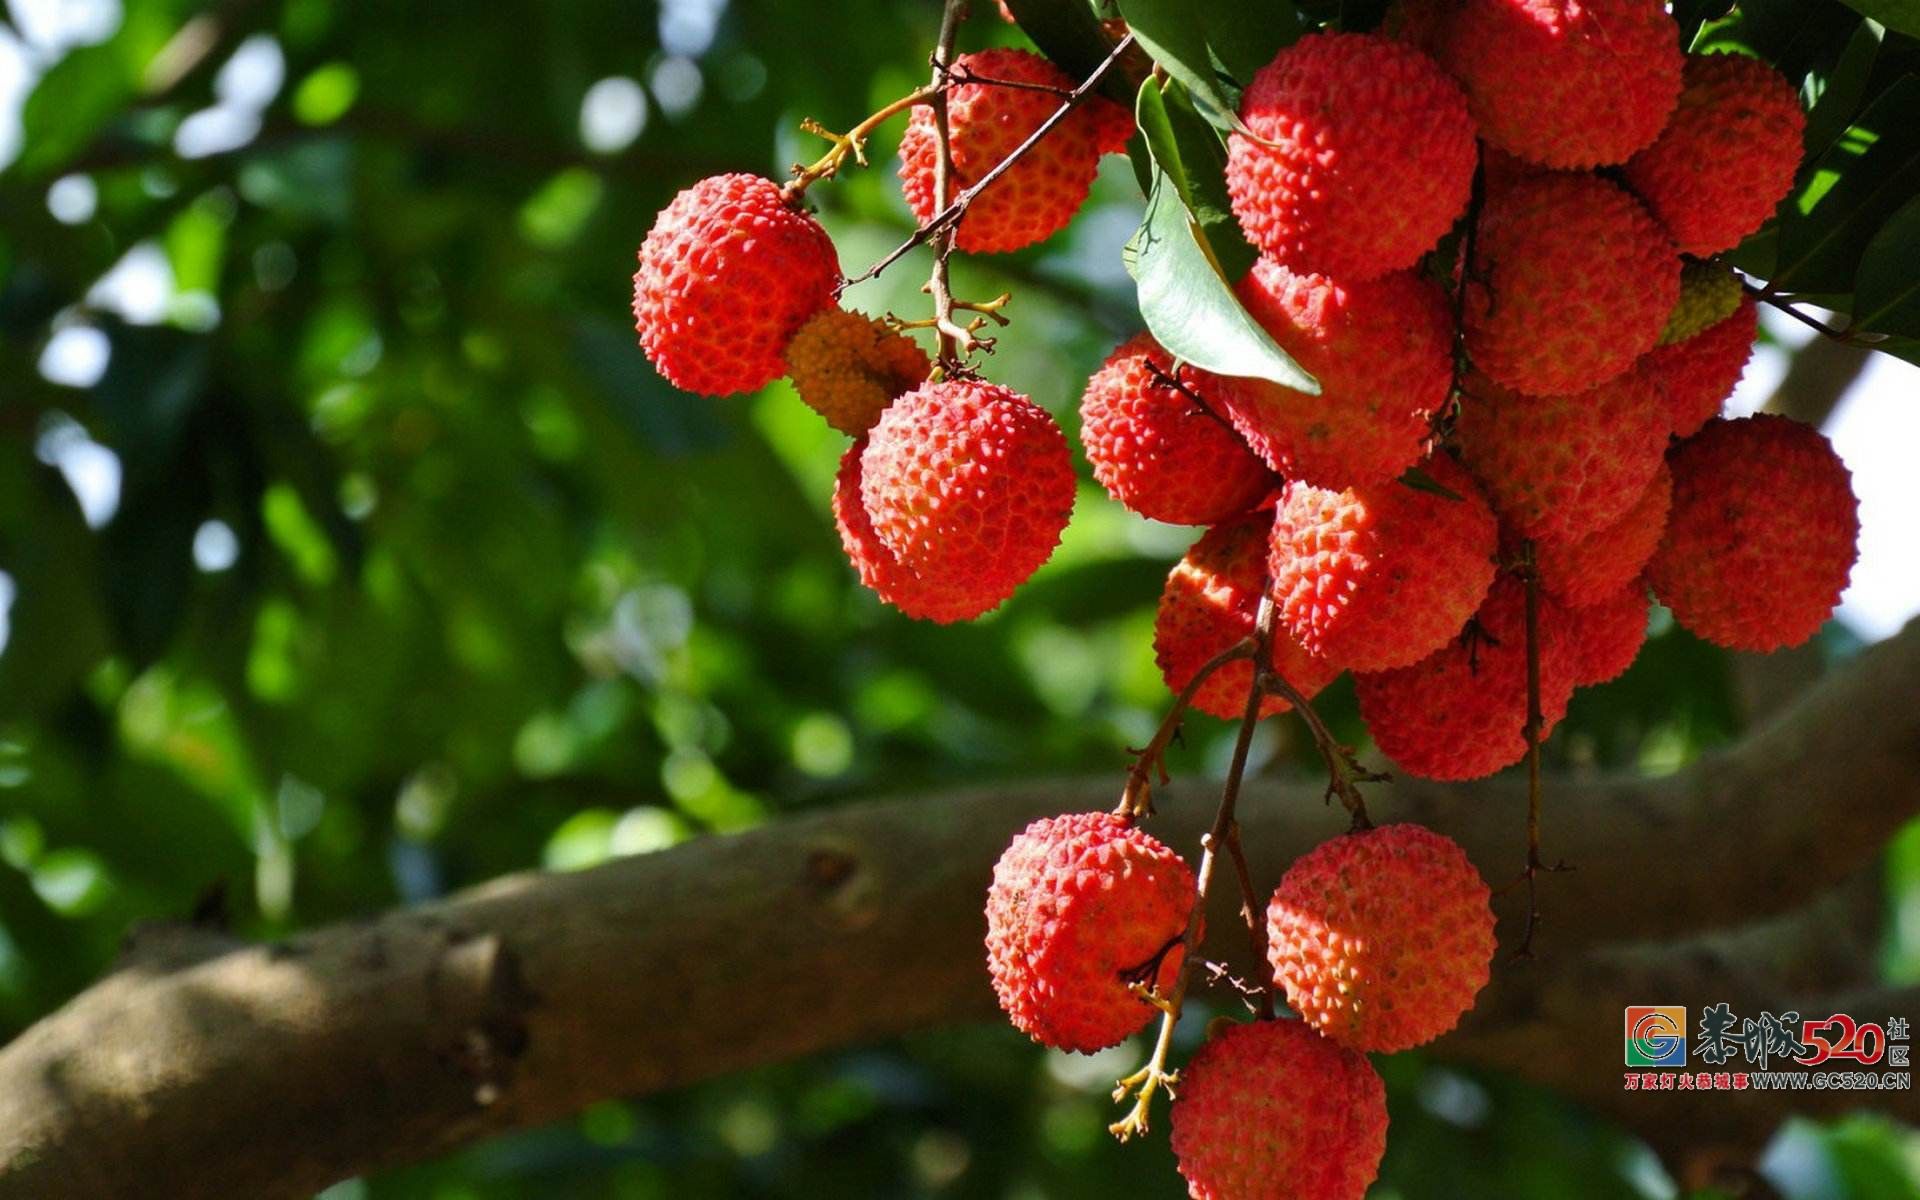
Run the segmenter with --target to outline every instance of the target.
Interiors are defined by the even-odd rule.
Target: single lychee
[[[1544,173],[1510,178],[1501,186],[1490,186],[1476,234],[1466,285],[1464,324],[1467,348],[1476,368],[1510,388],[1537,395],[1578,393],[1622,373],[1656,343],[1678,299],[1680,261],[1665,234],[1637,200],[1613,183],[1593,175]]]
[[[1401,669],[1355,676],[1360,712],[1380,751],[1408,774],[1439,780],[1466,780],[1488,775],[1525,757],[1528,710],[1525,587],[1510,576],[1496,581],[1485,603],[1462,634],[1422,661]],[[1567,611],[1543,592],[1536,597],[1542,722],[1542,740],[1564,714],[1574,686],[1575,658]]]
[[[1750,358],[1758,331],[1758,308],[1751,297],[1741,296],[1728,316],[1685,339],[1656,347],[1641,358],[1633,371],[1650,383],[1661,397],[1672,435],[1688,438],[1719,412],[1737,385]]]
[[[1714,419],[1670,453],[1675,490],[1667,531],[1646,572],[1655,594],[1682,627],[1728,649],[1768,652],[1810,639],[1835,609],[1857,556],[1858,508],[1847,469],[1820,431],[1780,415],[1761,414],[1738,420]]]
[[[1692,261],[1683,264],[1679,298],[1658,343],[1661,347],[1689,339],[1732,314],[1745,294],[1739,277],[1718,261]]]
[[[1639,576],[1650,559],[1665,530],[1672,494],[1672,475],[1663,461],[1640,497],[1624,515],[1599,531],[1566,541],[1540,540],[1535,545],[1535,567],[1542,586],[1565,606],[1576,608],[1603,602]]]
[[[1575,649],[1575,686],[1590,686],[1608,682],[1620,676],[1633,664],[1646,640],[1650,605],[1644,581],[1634,578],[1594,604],[1567,611]]]
[[[1170,573],[1157,610],[1154,635],[1156,659],[1169,688],[1178,695],[1188,686],[1203,665],[1236,643],[1255,635],[1258,606],[1266,584],[1266,563],[1273,518],[1269,508],[1208,529]],[[1275,627],[1270,662],[1272,669],[1309,700],[1338,674],[1337,667],[1304,651],[1284,629]],[[1238,660],[1214,671],[1189,700],[1192,707],[1224,719],[1243,717],[1252,679],[1251,662]],[[1291,706],[1282,698],[1271,695],[1262,700],[1262,716],[1285,711]]]
[[[1211,384],[1190,368],[1179,368],[1151,334],[1141,333],[1114,351],[1089,381],[1081,401],[1081,440],[1096,477],[1119,502],[1147,518],[1177,524],[1211,524],[1247,510],[1275,486],[1275,479],[1234,430],[1219,405],[1206,394]]]
[[[1340,667],[1374,671],[1415,663],[1451,640],[1482,601],[1494,576],[1498,534],[1495,518],[1482,493],[1464,469],[1444,454],[1436,454],[1421,466],[1430,479],[1452,494],[1445,495],[1398,480],[1338,491],[1290,483],[1276,511],[1269,564],[1270,580],[1281,623],[1306,650]]]
[[[1481,135],[1487,142],[1528,161],[1556,168],[1585,168],[1620,163],[1655,140],[1673,110],[1681,88],[1682,58],[1675,25],[1661,0],[1464,0],[1448,21],[1438,44],[1439,61],[1463,84]]]
[[[1703,257],[1734,247],[1764,224],[1792,187],[1802,157],[1805,119],[1793,84],[1776,68],[1755,58],[1729,53],[1688,57],[1677,107],[1658,139],[1627,162],[1624,177],[1662,223],[1682,252]]]
[[[1341,283],[1324,276],[1299,274],[1264,256],[1235,288],[1249,312],[1321,387],[1315,396],[1264,379],[1213,376],[1211,394],[1219,397],[1238,431],[1269,465],[1289,479],[1329,488],[1363,486],[1392,479],[1423,457],[1433,414],[1448,400],[1452,373],[1452,324],[1445,293],[1434,281],[1405,271],[1361,283]]]
[[[1193,1200],[1360,1200],[1377,1174],[1385,1146],[1388,1117],[1383,1081],[1364,1056],[1323,1037],[1302,1020],[1268,1020],[1228,1025],[1206,1042],[1181,1071],[1177,1097],[1171,1112],[1171,1145]]]
[[[865,433],[892,399],[924,382],[931,366],[927,355],[911,338],[888,327],[886,323],[836,306],[822,310],[804,324],[786,347],[787,373],[799,397],[839,431],[855,436]]]
[[[704,179],[678,194],[660,214],[639,249],[632,304],[640,343],[659,374],[682,390],[713,396],[757,390],[785,373],[784,353],[794,333],[813,315],[831,303],[840,272],[832,242],[817,220],[788,201],[774,182],[751,174],[725,174]]]
[[[1157,1011],[1128,987],[1135,982],[1164,991],[1171,986],[1182,959],[1181,941],[1194,901],[1194,875],[1179,855],[1117,814],[1073,813],[1036,820],[1015,837],[996,863],[986,901],[988,966],[996,994],[1013,1024],[1039,1042],[1058,1049],[1093,1052],[1116,1044],[1151,1021]]]
[[[1131,117],[1112,101],[1096,96],[1087,98],[970,204],[955,233],[955,246],[966,254],[1012,251],[1044,239],[1068,224],[1088,195],[1102,152],[1126,141],[1117,132]],[[981,179],[1042,126],[1078,82],[1046,58],[1025,49],[997,48],[959,56],[951,66],[959,82],[946,91],[952,168],[949,199]],[[934,175],[937,141],[932,108],[916,105],[901,144],[899,174],[907,204],[922,223],[935,216]]]
[[[1628,372],[1581,393],[1561,396],[1526,396],[1475,375],[1465,384],[1454,431],[1462,462],[1483,486],[1498,515],[1523,537],[1567,541],[1597,532],[1621,518],[1637,502],[1659,469],[1667,444],[1668,418],[1660,396],[1637,372]]]
[[[1320,32],[1301,37],[1254,75],[1242,98],[1239,114],[1246,131],[1230,134],[1226,178],[1232,207],[1251,242],[1297,271],[1327,273],[1351,284],[1411,266],[1444,235],[1468,203],[1475,164],[1474,131],[1463,92],[1427,55],[1407,44],[1375,34]]]
[[[925,582],[903,565],[875,534],[861,494],[862,459],[868,440],[863,434],[844,452],[837,475],[832,504],[841,545],[862,584],[884,601],[911,617],[947,623],[972,618],[977,602],[964,588],[942,588]]]
[[[859,495],[873,538],[918,584],[919,603],[902,611],[943,622],[970,619],[999,605],[1049,557],[1071,513],[1075,480],[1064,436],[1050,415],[1023,396],[993,384],[963,379],[928,383],[896,399],[876,421],[859,461]]]
[[[1416,824],[1394,824],[1336,837],[1298,859],[1285,873],[1267,908],[1268,960],[1291,1008],[1328,1037],[1357,1051],[1391,1053],[1424,1044],[1453,1029],[1488,980],[1495,943],[1489,888],[1456,842]]]

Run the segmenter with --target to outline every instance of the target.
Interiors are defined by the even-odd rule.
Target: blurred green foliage
[[[859,588],[840,557],[826,502],[842,441],[778,384],[747,400],[696,400],[658,381],[636,349],[626,311],[632,254],[656,210],[686,182],[723,169],[778,173],[816,149],[796,128],[806,114],[842,128],[920,79],[933,4],[509,2],[475,5],[130,0],[95,27],[16,23],[8,43],[32,83],[0,190],[0,914],[0,1031],[15,1032],[95,977],[132,921],[188,914],[222,886],[236,927],[259,937],[440,894],[512,869],[575,868],[857,796],[1054,773],[1118,770],[1166,701],[1150,652],[1151,603],[1190,533],[1137,521],[1084,482],[1075,520],[1054,560],[1008,606],[973,626],[940,629],[901,620]],[[1163,1139],[1120,1149],[1103,1134],[1117,1057],[1044,1056],[997,1028],[948,1031],[593,1110],[572,1122],[331,1191],[346,1197],[969,1195],[1177,1195]],[[1671,1194],[1649,1156],[1628,1137],[1538,1091],[1389,1059],[1395,1134],[1379,1196]],[[1080,382],[1137,320],[1120,253],[1142,210],[1132,171],[1115,158],[1074,229],[1031,253],[955,264],[961,295],[1015,292],[1014,322],[987,370],[1072,422]],[[1674,766],[1738,734],[1742,722],[1723,657],[1668,629],[1621,684],[1580,697],[1554,752],[1566,770]],[[814,191],[848,268],[874,260],[911,228],[886,159],[896,127],[874,144],[875,167]],[[1801,1162],[1826,1162],[1858,1197],[1916,1177],[1906,1135],[1870,1124],[1800,1130]],[[847,298],[870,312],[921,310],[912,259]],[[1179,765],[1218,769],[1229,731],[1197,719]],[[1290,726],[1261,729],[1265,769],[1312,761]],[[1364,736],[1344,685],[1325,704],[1343,737]],[[981,8],[969,44],[1018,38]],[[1889,968],[1911,975],[1920,955],[1894,947]],[[1904,842],[1895,856],[1911,883],[1920,853]]]

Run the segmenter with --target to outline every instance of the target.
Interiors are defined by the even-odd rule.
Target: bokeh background
[[[1055,559],[1006,607],[973,626],[939,629],[903,620],[860,590],[840,555],[827,502],[843,440],[778,384],[749,399],[696,400],[662,384],[636,349],[627,308],[634,249],[658,208],[695,177],[736,168],[777,175],[821,146],[796,130],[803,115],[841,128],[920,82],[938,5],[875,0],[806,4],[713,0],[333,4],[323,0],[8,0],[0,47],[0,1037],[12,1035],[101,972],[130,922],[203,910],[220,891],[236,928],[260,937],[426,898],[517,868],[571,869],[866,796],[1079,772],[1118,772],[1166,703],[1149,640],[1159,581],[1193,534],[1130,517],[1088,481]],[[1138,1047],[1091,1059],[1041,1053],[1004,1027],[939,1032],[591,1110],[575,1121],[329,1190],[327,1197],[1172,1196],[1181,1192],[1162,1138],[1121,1149],[1106,1137],[1107,1088]],[[1633,1137],[1534,1089],[1401,1056],[1384,1061],[1395,1129],[1377,1196],[1672,1196],[1673,1185]],[[1021,256],[956,262],[960,295],[1016,295],[990,376],[1031,394],[1069,427],[1084,377],[1137,322],[1119,252],[1142,208],[1130,171],[1115,158],[1071,231]],[[1551,751],[1557,770],[1670,769],[1741,734],[1783,672],[1736,661],[1664,623],[1624,681],[1581,696]],[[1841,618],[1786,674],[1843,659],[1920,609],[1914,541],[1920,369],[1870,361],[1827,421],[1865,499],[1862,559]],[[1766,1160],[1774,1185],[1795,1197],[1911,1197],[1920,1186],[1920,1137],[1865,1116],[1786,1128]],[[849,270],[866,265],[911,230],[888,159],[898,125],[876,139],[873,168],[813,190]],[[1887,973],[1920,979],[1920,833],[1889,851]],[[912,257],[847,299],[870,312],[922,313],[925,260]],[[1735,406],[1768,401],[1806,331],[1772,323]],[[1269,721],[1255,750],[1261,771],[1311,763],[1289,727]],[[1218,770],[1229,729],[1197,717],[1183,766]],[[1018,40],[983,4],[962,45]],[[1362,738],[1347,688],[1324,702],[1345,737]]]

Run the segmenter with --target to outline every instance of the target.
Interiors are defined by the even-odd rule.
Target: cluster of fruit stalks
[[[1144,1129],[1154,1092],[1175,1090],[1173,1143],[1194,1196],[1360,1196],[1376,1171],[1387,1125],[1381,1083],[1363,1054],[1407,1049],[1451,1030],[1487,980],[1494,944],[1488,887],[1451,840],[1411,825],[1371,828],[1357,786],[1371,777],[1312,714],[1310,697],[1349,670],[1373,741],[1401,771],[1436,779],[1469,780],[1530,758],[1528,892],[1539,860],[1538,749],[1575,690],[1623,673],[1644,642],[1651,592],[1685,628],[1723,647],[1765,651],[1807,640],[1833,611],[1854,560],[1858,509],[1846,470],[1819,431],[1779,417],[1719,418],[1756,339],[1755,289],[1714,259],[1766,222],[1799,168],[1804,120],[1793,85],[1764,63],[1735,55],[1686,56],[1659,0],[1407,0],[1377,33],[1313,32],[1284,50],[1250,82],[1228,139],[1226,182],[1235,217],[1262,256],[1234,289],[1250,314],[1317,383],[1317,392],[1199,370],[1142,333],[1114,350],[1081,397],[1081,439],[1097,480],[1140,515],[1207,529],[1169,576],[1155,623],[1155,655],[1177,703],[1135,765],[1118,811],[1039,820],[1006,849],[988,899],[990,973],[1012,1022],[1043,1044],[1091,1053],[1163,1020],[1151,1061],[1115,1093],[1134,1102],[1117,1135]],[[1094,87],[1132,40],[1122,28],[1103,68],[1079,83],[1027,50],[951,54],[959,3],[949,3],[930,84],[868,118],[784,186],[750,174],[708,178],[676,196],[640,247],[634,306],[642,347],[671,383],[707,395],[754,390],[785,374],[805,401],[852,438],[832,500],[842,542],[863,583],[907,615],[949,623],[992,610],[1050,556],[1073,505],[1074,473],[1061,427],[1031,399],[981,379],[971,360],[1006,301],[955,301],[945,287],[949,253],[1012,251],[1058,232],[1084,202],[1102,154],[1124,151],[1132,119]],[[803,198],[898,112],[911,111],[898,173],[920,231],[860,279],[931,242],[933,318],[875,320],[837,306],[847,278]],[[1294,707],[1309,723],[1354,828],[1293,864],[1259,922],[1232,815],[1254,721]],[[1276,986],[1301,1020],[1240,1023],[1212,1036],[1178,1077],[1166,1056],[1191,978],[1216,851],[1233,859],[1252,945],[1274,970],[1249,1005],[1269,1017]],[[1167,744],[1187,707],[1242,722],[1232,769],[1198,872],[1140,828]],[[935,331],[932,361],[904,330]]]

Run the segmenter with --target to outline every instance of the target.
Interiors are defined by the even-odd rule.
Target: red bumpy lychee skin
[[[1661,0],[1466,0],[1448,21],[1438,46],[1440,61],[1463,85],[1483,139],[1526,161],[1557,168],[1583,168],[1620,163],[1655,140],[1672,111],[1681,88],[1682,59],[1675,27]]]
[[[1646,379],[1662,397],[1673,436],[1687,438],[1720,412],[1722,406],[1735,389],[1750,358],[1758,329],[1757,306],[1751,296],[1743,296],[1733,313],[1684,340],[1652,349],[1636,364],[1635,373]]]
[[[1684,85],[1674,114],[1657,140],[1626,163],[1625,176],[1684,253],[1703,257],[1736,247],[1744,237],[1760,228],[1791,189],[1802,156],[1805,119],[1793,85],[1776,68],[1759,60],[1735,54],[1690,56],[1684,68]]]
[[[1266,582],[1266,562],[1273,518],[1270,510],[1262,510],[1212,528],[1202,536],[1170,573],[1156,613],[1154,643],[1156,658],[1169,688],[1177,694],[1187,687],[1203,665],[1238,642],[1255,635],[1258,605]],[[1242,718],[1252,682],[1251,662],[1237,661],[1215,670],[1190,698],[1190,706],[1223,719]],[[1273,670],[1309,700],[1338,675],[1338,668],[1305,652],[1283,629],[1275,628],[1270,660]],[[1286,711],[1291,705],[1279,696],[1269,696],[1262,700],[1262,716]]]
[[[1364,1056],[1327,1039],[1300,1020],[1271,1020],[1229,1025],[1203,1045],[1183,1070],[1171,1116],[1171,1145],[1193,1200],[1360,1200],[1375,1177],[1385,1146],[1388,1118],[1383,1081]]]
[[[1176,373],[1172,359],[1150,334],[1142,333],[1115,350],[1089,381],[1081,401],[1081,440],[1096,477],[1114,498],[1144,517],[1174,524],[1211,524],[1248,510],[1275,485],[1272,475],[1240,438],[1206,393],[1211,384],[1186,367]]]
[[[1184,861],[1165,845],[1112,813],[1076,813],[1037,820],[1016,836],[997,862],[986,900],[988,965],[997,995],[1014,1025],[1045,1046],[1090,1053],[1116,1044],[1151,1021],[1157,1011],[1129,990],[1130,979],[1169,989],[1183,957],[1175,941],[1184,933],[1193,902],[1194,876]]]
[[[1594,604],[1567,611],[1575,647],[1575,686],[1590,686],[1608,682],[1623,675],[1637,657],[1646,639],[1650,603],[1644,582],[1635,578]]]
[[[1239,117],[1259,140],[1239,132],[1230,135],[1226,179],[1232,206],[1251,242],[1296,270],[1329,274],[1351,283],[1410,267],[1438,241],[1468,204],[1475,161],[1474,131],[1463,92],[1427,55],[1409,45],[1379,35],[1325,32],[1303,36],[1255,74],[1242,99]]]
[[[861,582],[883,601],[911,617],[947,623],[971,618],[976,601],[964,588],[941,588],[922,581],[914,572],[902,565],[889,548],[876,536],[861,495],[862,459],[868,440],[863,434],[843,454],[831,503],[842,547]]]
[[[860,454],[857,474],[860,512],[841,514],[842,539],[864,581],[907,614],[943,622],[971,619],[1001,603],[1049,557],[1071,513],[1075,480],[1065,439],[1052,417],[1024,396],[980,381],[955,380],[927,384],[894,400],[874,425]]]
[[[1432,779],[1460,781],[1482,777],[1520,760],[1526,752],[1527,689],[1525,587],[1510,576],[1498,580],[1468,630],[1426,659],[1407,668],[1355,677],[1360,711],[1379,749],[1406,773]],[[1574,686],[1575,658],[1567,611],[1543,593],[1537,597],[1543,739],[1564,714]]]
[[[1541,174],[1514,178],[1489,190],[1474,243],[1466,290],[1464,322],[1467,348],[1477,368],[1506,386],[1532,395],[1581,392],[1625,371],[1658,340],[1679,296],[1680,261],[1666,235],[1636,199],[1609,181],[1585,174]]]
[[[1637,502],[1660,467],[1667,442],[1667,415],[1659,395],[1638,373],[1628,372],[1582,393],[1568,396],[1531,396],[1508,390],[1478,376],[1467,381],[1455,429],[1462,461],[1484,487],[1497,513],[1521,536],[1565,541],[1594,533],[1619,519]]]
[[[1250,313],[1322,388],[1312,396],[1267,380],[1207,376],[1241,436],[1276,470],[1288,478],[1323,487],[1362,486],[1394,478],[1424,455],[1432,414],[1446,402],[1452,382],[1452,325],[1444,291],[1434,282],[1407,271],[1360,283],[1340,283],[1323,276],[1296,273],[1264,256],[1235,289]]]
[[[1800,644],[1812,637],[1835,609],[1857,556],[1858,508],[1847,469],[1820,431],[1778,415],[1762,414],[1741,420],[1713,420],[1671,452],[1674,496],[1666,533],[1646,572],[1657,598],[1671,610],[1677,622],[1700,637],[1729,649],[1763,652]]]
[[[1566,541],[1541,540],[1535,546],[1535,568],[1543,587],[1564,605],[1575,609],[1607,600],[1640,575],[1664,534],[1672,495],[1672,475],[1663,461],[1640,497],[1622,517],[1597,532]]]
[[[1488,981],[1495,940],[1489,888],[1456,842],[1418,825],[1394,824],[1334,838],[1298,859],[1285,873],[1267,908],[1268,958],[1276,981],[1285,991],[1289,1007],[1331,1039],[1360,1052],[1395,1052],[1427,1043],[1452,1029]]]
[[[706,178],[678,194],[660,214],[639,249],[632,304],[641,345],[661,377],[685,391],[714,396],[757,390],[785,373],[784,353],[792,336],[812,315],[831,304],[840,273],[832,241],[814,217],[788,204],[776,183],[747,173]]]
[[[1126,143],[1120,131],[1131,124],[1124,110],[1105,98],[1094,97],[1081,104],[971,203],[955,234],[955,246],[965,253],[1011,252],[1044,239],[1067,225],[1087,197],[1102,152]],[[1038,86],[1012,87],[983,82],[960,83],[948,90],[948,118],[953,169],[950,185],[953,195],[982,178],[1039,128],[1059,108],[1061,91],[1071,91],[1078,82],[1045,58],[1028,50],[1001,48],[958,56],[953,65],[958,75]],[[935,214],[934,171],[937,143],[931,107],[916,106],[900,146],[902,191],[910,208],[923,223]]]
[[[1460,498],[1454,499],[1395,480],[1337,492],[1296,483],[1288,486],[1276,511],[1268,568],[1280,622],[1305,649],[1344,669],[1380,670],[1417,662],[1452,639],[1485,596],[1494,576],[1498,534],[1494,515],[1478,487],[1462,468],[1442,453],[1422,465],[1431,478]]]

